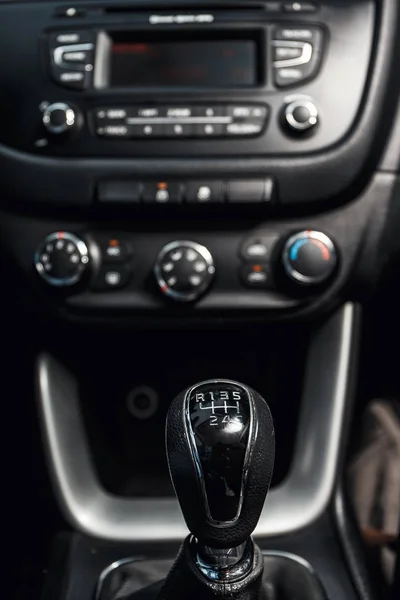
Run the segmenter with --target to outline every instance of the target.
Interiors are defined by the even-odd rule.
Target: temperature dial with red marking
[[[34,261],[37,272],[49,285],[57,287],[66,287],[75,285],[81,280],[90,263],[90,257],[87,245],[82,239],[69,232],[60,231],[49,234],[41,244],[36,252]]]
[[[297,233],[293,235],[286,241],[283,252],[282,259],[284,270],[286,274],[292,281],[304,286],[311,286],[323,284],[332,276],[337,266],[338,259],[335,246],[331,239],[325,234],[319,231],[306,230]]]
[[[156,260],[154,271],[158,285],[162,293],[173,300],[187,302],[197,300],[209,287],[213,279],[215,271],[213,257],[207,248],[197,243],[190,241],[185,240],[171,242],[162,248]]]

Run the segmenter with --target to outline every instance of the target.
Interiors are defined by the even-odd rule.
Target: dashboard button
[[[284,42],[276,42],[273,46],[273,61],[285,61],[289,60],[296,59],[302,56],[303,52],[303,48],[300,46],[289,46]]]
[[[90,51],[68,51],[63,53],[62,57],[62,61],[66,63],[78,64],[82,65],[91,64],[93,63],[93,53]]]
[[[85,72],[81,71],[71,71],[59,69],[55,75],[58,82],[64,86],[79,89],[83,89],[85,86],[85,82],[87,78]]]
[[[155,203],[159,204],[178,203],[182,202],[182,184],[178,182],[171,182],[161,181],[159,182],[153,181],[143,183],[143,201],[146,203]]]
[[[154,124],[150,122],[147,124],[135,125],[131,125],[132,131],[132,137],[148,138],[163,137],[165,134],[165,126],[158,124]]]
[[[193,116],[193,112],[194,106],[167,106],[166,109],[166,117],[173,119],[184,119]]]
[[[297,67],[286,67],[276,68],[274,75],[275,84],[279,87],[283,87],[293,85],[298,83],[308,77],[307,71],[302,65]]]
[[[202,106],[198,106],[194,107],[193,112],[193,116],[200,117],[206,117],[210,118],[217,117],[226,116],[226,107],[222,105],[206,105]]]
[[[133,133],[133,126],[122,125],[116,124],[111,125],[99,125],[96,130],[97,135],[99,136],[115,138],[127,138],[132,137]]]
[[[94,44],[80,44],[82,45],[61,46],[54,49],[53,54],[53,59],[55,64],[60,66],[73,68],[74,67],[82,67],[89,64],[93,65],[94,51],[93,53]]]
[[[280,27],[276,29],[274,37],[275,40],[281,40],[304,41],[311,41],[314,36],[314,28],[296,27]]]
[[[140,202],[141,196],[141,184],[136,181],[122,180],[120,181],[116,180],[114,181],[105,181],[99,183],[97,197],[99,202],[108,203],[116,202],[131,203],[136,203]]]
[[[270,263],[258,263],[256,264],[246,264],[241,267],[240,272],[241,279],[245,287],[267,289],[271,290],[275,288],[272,275]]]
[[[268,202],[272,200],[273,192],[273,182],[271,178],[264,179],[259,179],[232,180],[228,182],[227,191],[227,198],[229,203],[257,203]]]
[[[102,108],[96,109],[95,114],[96,123],[101,124],[107,121],[113,121],[124,120],[127,116],[127,112],[125,108],[120,108],[114,107],[116,108]]]
[[[224,127],[222,124],[208,123],[206,124],[201,124],[195,125],[194,130],[194,135],[197,137],[211,137],[222,136],[224,132]]]
[[[267,107],[259,105],[231,105],[227,107],[227,115],[232,117],[235,119],[265,119],[267,115]]]
[[[192,203],[204,204],[224,202],[224,187],[222,181],[204,180],[206,181],[188,181],[186,185],[186,194],[185,194],[187,202]]]
[[[133,108],[129,110],[129,116],[134,118],[149,119],[149,120],[161,117],[165,117],[165,107],[159,107],[145,106],[141,107]]]
[[[247,239],[243,244],[240,253],[242,258],[247,261],[257,261],[266,262],[270,261],[274,249],[279,239],[279,234],[265,234],[263,235],[255,236]]]
[[[97,277],[92,287],[96,290],[103,291],[115,289],[119,289],[123,287],[128,283],[130,275],[130,270],[125,264],[120,266],[112,266],[102,267],[99,272]]]
[[[247,120],[244,122],[234,122],[227,125],[225,131],[228,136],[246,136],[257,135],[261,133],[263,129],[264,125],[264,120]]]
[[[101,255],[103,263],[110,264],[120,264],[126,262],[130,257],[132,253],[132,249],[129,243],[121,240],[117,237],[113,238],[110,238],[99,243],[101,251]]]
[[[167,137],[172,138],[187,137],[193,135],[194,131],[193,125],[182,122],[183,123],[168,124],[164,125],[164,135]]]
[[[75,44],[93,42],[95,38],[95,32],[91,31],[69,31],[65,32],[60,32],[50,35],[50,43],[51,47],[58,45]]]

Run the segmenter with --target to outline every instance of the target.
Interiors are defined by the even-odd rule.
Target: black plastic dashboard
[[[278,315],[308,314],[322,306],[328,307],[346,297],[346,285],[371,285],[380,268],[375,250],[380,240],[394,189],[397,147],[394,133],[383,160],[394,175],[379,173],[379,163],[395,118],[399,82],[395,72],[398,47],[398,3],[394,0],[329,0],[317,3],[225,2],[203,3],[79,2],[74,9],[60,2],[6,2],[0,5],[0,50],[11,59],[0,64],[5,118],[0,133],[1,238],[6,265],[17,265],[23,286],[50,308],[81,316],[153,314],[187,316],[223,311]],[[157,71],[161,85],[154,87],[155,75],[149,69]],[[21,30],[16,38],[13,24],[19,22]],[[202,56],[209,41],[207,60]]]

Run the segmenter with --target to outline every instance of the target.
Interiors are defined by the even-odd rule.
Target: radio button
[[[97,135],[104,137],[127,138],[131,137],[133,132],[131,126],[121,125],[105,125],[103,126],[99,125],[96,130]]]
[[[180,119],[185,120],[183,119],[188,118],[192,116],[193,107],[189,106],[190,107],[167,107],[166,110],[166,118]]]
[[[227,125],[225,131],[228,136],[246,136],[257,135],[261,133],[263,129],[264,125],[264,120],[248,120],[244,122],[234,122]]]
[[[81,71],[72,71],[64,70],[60,68],[53,68],[53,74],[56,81],[65,87],[75,88],[76,89],[84,89],[87,85],[89,81],[88,73]]]
[[[75,32],[60,32],[52,35],[50,39],[51,46],[60,45],[73,44],[93,42],[95,36],[95,32],[87,31],[77,31]]]
[[[235,119],[265,119],[267,115],[267,110],[266,106],[242,105],[235,106],[227,106],[227,115],[231,116]]]
[[[288,46],[285,42],[279,43],[279,42],[273,45],[273,61],[286,61],[300,58],[303,54],[303,48],[304,44],[297,46]]]
[[[165,126],[160,124],[154,124],[150,122],[146,124],[136,125],[131,126],[132,132],[132,136],[136,138],[138,137],[143,138],[148,138],[163,137],[165,134]]]
[[[314,39],[315,30],[311,28],[307,28],[297,27],[291,28],[284,27],[276,29],[274,39],[279,40],[304,41],[310,41]]]
[[[97,122],[101,123],[102,122],[112,120],[123,120],[127,117],[127,113],[125,109],[115,108],[106,109],[100,108],[95,111],[95,115]]]
[[[151,119],[165,116],[165,108],[161,107],[139,107],[129,111],[129,117]]]
[[[93,50],[72,50],[70,51],[64,51],[61,55],[61,61],[64,63],[68,63],[80,65],[93,64]]]
[[[207,123],[205,124],[200,124],[195,126],[194,131],[194,137],[213,137],[222,136],[224,133],[224,125],[212,123]]]
[[[210,118],[217,117],[226,116],[226,111],[227,107],[220,105],[206,105],[202,106],[197,106],[193,108],[193,115],[197,117],[206,117]]]
[[[194,132],[194,128],[192,124],[188,124],[183,121],[181,122],[183,123],[168,124],[164,126],[164,134],[166,137],[173,138],[185,137],[192,136]]]
[[[316,70],[316,66],[310,63],[301,65],[297,67],[287,67],[275,68],[274,78],[276,87],[284,87],[296,84],[312,77]]]
[[[219,203],[224,201],[224,186],[222,181],[213,180],[209,181],[188,181],[186,185],[186,199],[188,203],[206,204],[211,203]]]

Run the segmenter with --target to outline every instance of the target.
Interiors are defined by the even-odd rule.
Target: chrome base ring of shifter
[[[227,582],[232,583],[241,579],[248,575],[252,568],[254,551],[253,541],[250,539],[246,542],[235,548],[225,549],[214,549],[200,545],[196,539],[192,536],[190,543],[193,554],[194,561],[198,569],[208,580],[216,582]]]

